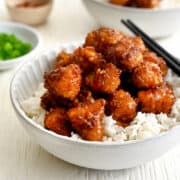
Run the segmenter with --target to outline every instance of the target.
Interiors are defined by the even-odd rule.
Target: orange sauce
[[[20,3],[16,5],[16,7],[23,8],[33,8],[41,6],[46,4],[48,2],[40,2],[42,3],[34,2],[30,2],[26,1],[21,3]]]

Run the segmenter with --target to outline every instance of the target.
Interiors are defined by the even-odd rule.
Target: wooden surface
[[[16,70],[10,70],[8,71],[0,72],[0,180],[57,180],[55,179],[69,180],[121,180],[180,180],[180,146],[176,147],[170,152],[156,160],[135,168],[117,171],[101,171],[82,168],[69,164],[57,158],[46,152],[29,137],[19,123],[12,108],[9,97],[9,87],[10,81],[15,71]],[[43,46],[47,48],[52,47],[56,44],[71,41],[71,40],[75,41],[83,39],[84,35],[89,31],[97,26],[96,24],[86,11],[79,0],[56,0],[54,5],[55,5],[52,13],[47,24],[36,27],[41,34],[44,40]],[[160,42],[173,53],[180,57],[180,51],[178,50],[180,45],[180,32],[166,40]],[[9,17],[2,0],[0,0],[0,20],[9,20]]]

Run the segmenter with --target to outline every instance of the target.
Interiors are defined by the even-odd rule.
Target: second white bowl
[[[130,19],[133,21],[146,32],[150,35],[157,38],[159,37],[163,37],[168,36],[180,30],[180,7],[178,8],[164,9],[150,9],[136,8],[126,7],[115,5],[113,5],[105,1],[101,0],[83,0],[84,4],[91,15],[94,16],[98,23],[102,26],[118,29],[122,30],[127,32],[127,29],[120,22],[121,19]]]

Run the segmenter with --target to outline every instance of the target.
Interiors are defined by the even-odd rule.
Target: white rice
[[[103,141],[105,142],[109,141],[110,142],[120,142],[136,140],[141,140],[146,138],[155,136],[161,133],[169,130],[175,126],[180,124],[180,78],[177,76],[171,71],[169,71],[166,80],[172,84],[175,96],[176,96],[176,101],[172,108],[172,110],[169,116],[166,116],[168,115],[162,113],[157,115],[150,113],[146,113],[138,112],[137,116],[134,119],[128,127],[124,128],[121,127],[117,125],[115,120],[113,120],[111,116],[108,116],[104,117],[103,121],[104,133]],[[29,117],[33,119],[34,121],[43,126],[44,122],[45,113],[46,113],[44,109],[41,108],[40,103],[40,98],[44,93],[46,91],[43,86],[42,82],[39,87],[32,97],[30,97],[22,102],[21,104],[23,109],[27,115]],[[81,140],[81,137],[79,135],[72,132],[71,137],[72,138],[77,140]]]

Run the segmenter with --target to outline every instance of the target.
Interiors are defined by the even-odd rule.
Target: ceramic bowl
[[[161,37],[165,37],[170,35],[180,30],[180,7],[176,8],[166,9],[148,9],[138,8],[126,7],[115,5],[109,3],[105,0],[83,0],[85,6],[91,15],[96,19],[98,23],[102,26],[118,29],[123,30],[121,31],[127,32],[127,29],[120,22],[121,19],[130,19],[133,21],[146,32],[153,37],[157,38]]]
[[[53,1],[54,0],[38,0],[38,4],[39,3],[41,2],[45,4],[35,7],[17,7],[16,4],[22,1],[16,0],[7,0],[6,3],[6,5],[12,19],[19,22],[31,25],[36,25],[44,23],[49,15],[52,9]],[[28,0],[33,2],[33,1],[37,2],[37,0]]]
[[[5,22],[0,22],[0,33],[15,34],[15,36],[22,40],[22,41],[30,43],[32,46],[32,50],[28,53],[24,55],[14,59],[2,61],[0,61],[0,70],[3,70],[11,68],[17,65],[22,62],[24,62],[30,60],[37,54],[40,49],[41,45],[41,39],[38,33],[32,28],[28,26],[17,23]]]
[[[31,96],[32,94],[43,80],[43,76],[44,72],[52,68],[52,65],[58,52],[61,50],[65,50],[70,52],[78,46],[77,44],[71,44],[62,46],[56,50],[49,51],[37,58],[24,64],[17,72],[14,77],[11,83],[10,92],[11,100],[13,107],[20,122],[32,138],[46,150],[57,157],[73,164],[84,167],[96,169],[109,170],[122,169],[126,168],[130,168],[155,159],[167,152],[172,148],[179,142],[180,130],[179,126],[175,127],[169,131],[158,136],[144,140],[140,141],[134,141],[122,143],[98,142],[94,142],[75,140],[71,138],[59,135],[47,130],[43,127],[31,119],[26,115],[21,107],[21,102]]]

